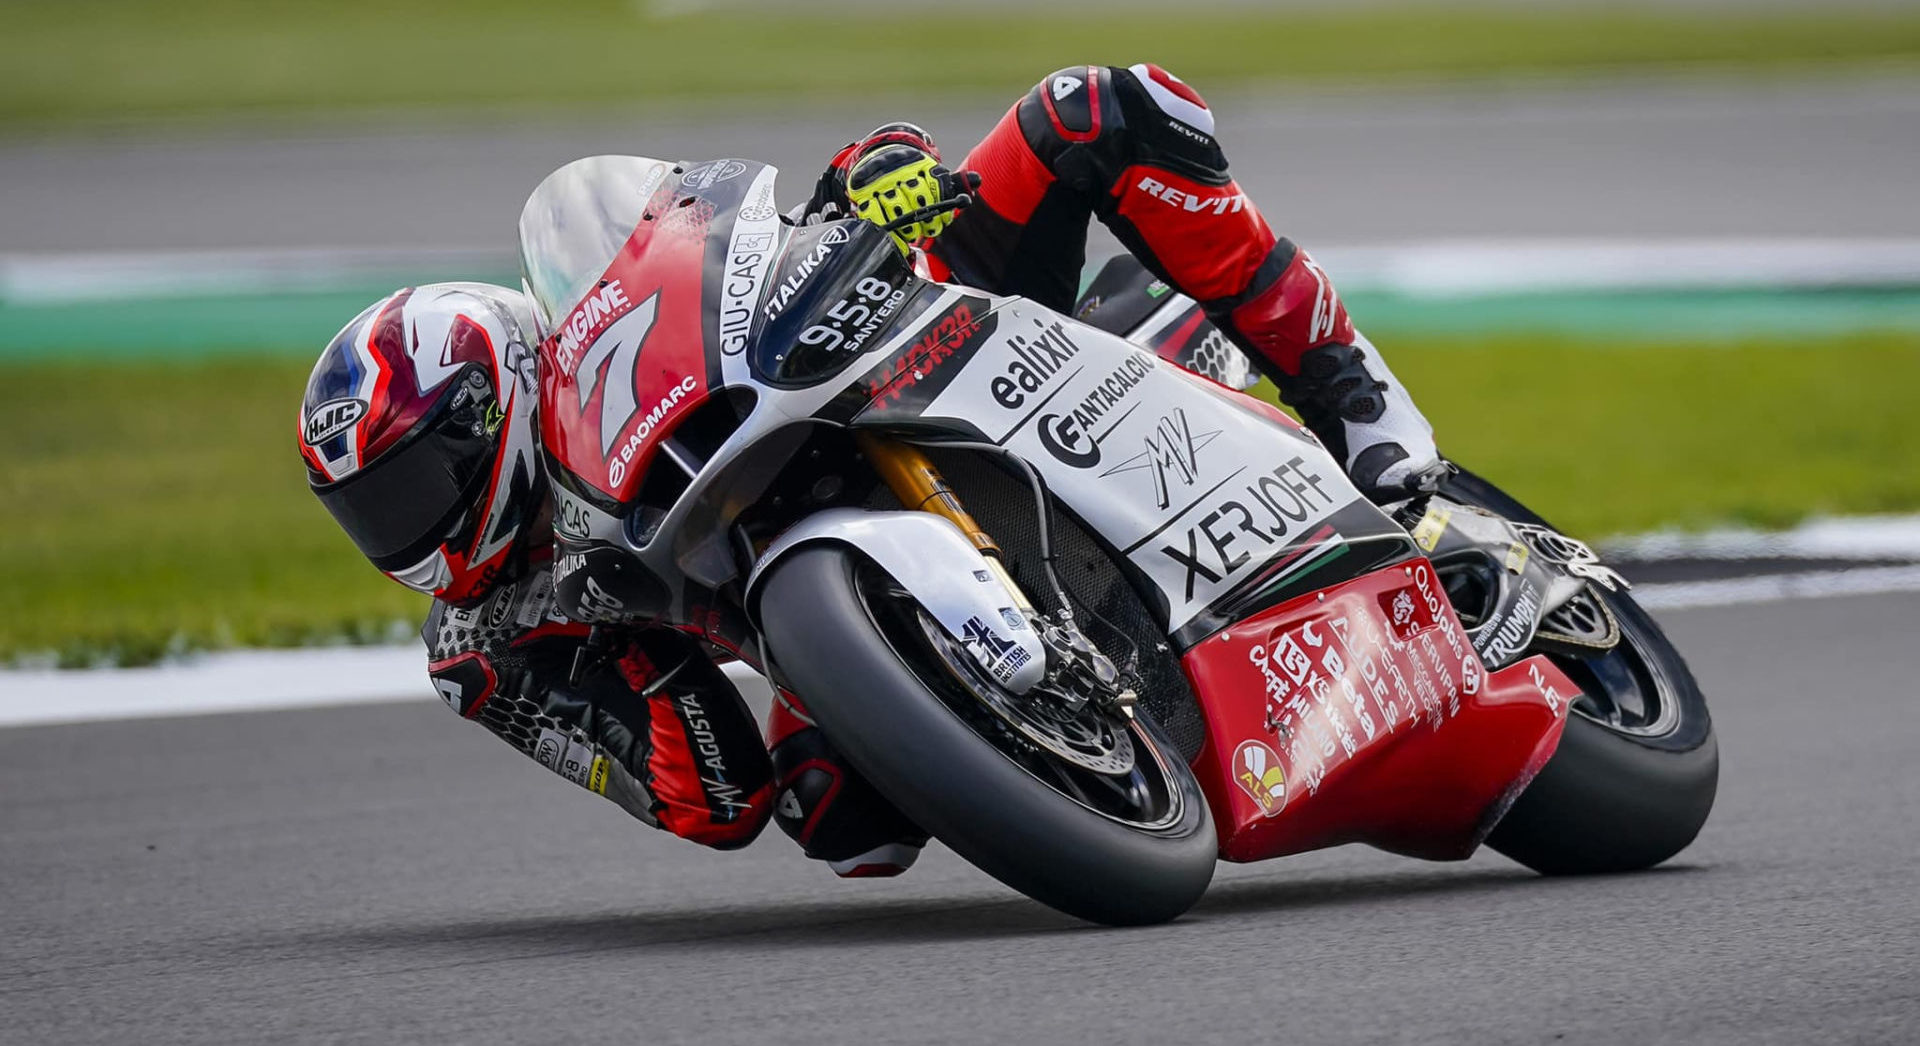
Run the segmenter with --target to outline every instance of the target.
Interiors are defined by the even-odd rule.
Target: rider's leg
[[[1152,65],[1127,68],[1073,67],[1047,77],[1009,111],[962,165],[982,176],[978,202],[958,216],[933,248],[959,280],[1002,292],[1024,294],[1060,311],[1070,310],[1084,257],[1086,216],[1098,216],[1158,277],[1204,305],[1213,321],[1280,387],[1283,398],[1345,464],[1358,486],[1378,501],[1394,500],[1437,480],[1442,468],[1428,422],[1370,344],[1355,331],[1331,283],[1304,251],[1276,235],[1227,173],[1227,161],[1213,135],[1213,115],[1193,89]]]
[[[929,838],[840,758],[815,726],[795,696],[777,689],[767,732],[777,782],[773,817],[783,831],[796,840],[808,857],[826,862],[834,873],[845,878],[894,876],[906,871],[917,858]]]

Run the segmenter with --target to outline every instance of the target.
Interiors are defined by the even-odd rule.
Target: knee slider
[[[781,739],[772,749],[776,788],[773,817],[783,831],[800,844],[807,857],[828,862],[847,862],[885,847],[898,846],[916,849],[924,845],[928,836],[896,809],[833,750],[817,728],[804,728]]]

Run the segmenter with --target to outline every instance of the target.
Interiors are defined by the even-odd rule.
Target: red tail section
[[[1570,699],[1579,690],[1543,656],[1487,674],[1425,559],[1382,570],[1278,607],[1211,636],[1188,653],[1184,664],[1206,711],[1209,734],[1194,767],[1212,807],[1226,859],[1248,861],[1357,841],[1429,860],[1466,858],[1555,750]]]

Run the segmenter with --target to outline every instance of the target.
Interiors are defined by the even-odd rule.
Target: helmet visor
[[[490,477],[495,441],[462,422],[464,412],[456,412],[439,425],[418,433],[359,472],[339,482],[314,488],[318,497],[363,554],[378,568],[387,571],[413,566],[450,538],[481,494],[480,488]]]

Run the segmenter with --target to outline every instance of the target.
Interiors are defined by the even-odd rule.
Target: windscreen
[[[584,158],[565,165],[548,176],[528,198],[519,221],[520,260],[523,280],[533,299],[538,338],[544,340],[602,276],[640,222],[647,203],[671,171],[673,164],[642,157],[609,155]]]

